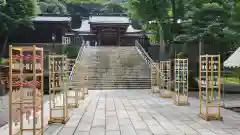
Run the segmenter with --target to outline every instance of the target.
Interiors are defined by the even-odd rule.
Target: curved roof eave
[[[239,68],[240,67],[240,63],[239,59],[240,55],[240,46],[228,59],[224,61],[224,67],[233,68]]]

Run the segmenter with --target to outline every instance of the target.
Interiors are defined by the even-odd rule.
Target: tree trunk
[[[201,37],[199,40],[199,56],[202,55],[203,50],[202,39]]]
[[[163,58],[165,51],[165,47],[164,34],[162,26],[160,22],[161,21],[158,21],[159,33],[159,45],[160,43],[159,52],[159,60],[161,61]]]
[[[6,47],[8,42],[8,36],[6,35],[4,39],[4,43],[2,48],[1,55],[0,53],[1,59],[3,57],[5,50]]]

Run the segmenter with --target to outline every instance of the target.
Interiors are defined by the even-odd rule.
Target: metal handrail
[[[75,60],[74,64],[72,68],[69,76],[69,80],[72,81],[72,78],[74,74],[75,65],[78,64],[76,63],[80,61],[78,60],[81,60],[83,54],[83,50],[86,45],[87,44],[83,42],[83,43],[78,52],[78,54]]]
[[[144,49],[138,41],[135,41],[135,44],[136,48],[145,61],[147,61],[148,65],[149,63],[150,68],[153,67],[161,74],[161,71],[158,66],[152,59],[149,55]],[[163,76],[160,75],[160,78],[163,79],[164,79]]]
[[[140,44],[138,41],[135,41],[135,45],[137,49],[141,55],[147,62],[150,66],[151,65],[156,68],[159,69],[157,65],[148,54]]]

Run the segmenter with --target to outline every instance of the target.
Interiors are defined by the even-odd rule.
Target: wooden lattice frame
[[[158,64],[156,63],[152,64],[151,65],[151,89],[152,93],[154,93],[159,92],[159,70],[156,68],[158,68]]]
[[[68,80],[68,70],[67,59],[66,55],[49,55],[49,91],[50,111],[50,118],[48,122],[48,124],[56,123],[60,123],[65,124],[69,119],[69,111],[67,106],[68,104],[67,96],[68,88],[68,84],[67,86]]]
[[[200,71],[199,76],[199,87],[200,107],[200,117],[205,120],[209,120],[213,119],[218,120],[222,120],[222,118],[220,114],[221,98],[221,66],[220,55],[201,55],[200,58],[200,62],[199,67]],[[210,112],[214,110],[216,112]]]
[[[163,75],[161,76],[163,76],[162,81],[163,79],[163,89],[171,90],[171,61],[160,61],[160,62],[159,66],[160,64],[160,70]]]
[[[160,71],[162,79],[163,84],[162,84],[160,92],[160,96],[163,98],[172,98],[171,83],[171,61],[160,61],[159,64]]]
[[[174,71],[175,81],[175,95],[173,96],[174,104],[179,105],[189,105],[188,100],[188,59],[175,59],[174,63],[174,67],[175,73]]]
[[[13,47],[11,44],[9,47],[9,87],[10,85],[9,92],[9,135],[22,135],[26,134],[39,135],[43,135],[44,133],[43,98],[44,93],[43,88],[43,48],[39,48],[34,45],[32,46],[25,46]],[[33,117],[31,119],[31,113]]]

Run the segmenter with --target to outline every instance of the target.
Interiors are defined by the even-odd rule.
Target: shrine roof
[[[126,33],[135,33],[142,32],[142,30],[135,29],[131,26],[133,25],[129,25],[127,29]]]
[[[86,19],[88,20],[83,20],[80,28],[76,29],[72,29],[73,31],[78,32],[87,33],[85,32],[89,33],[91,32],[91,28],[90,23],[91,19]],[[128,23],[128,27],[127,28],[126,33],[138,33],[142,31],[143,30],[140,30],[134,29],[130,23]],[[115,20],[115,24],[118,23],[124,23],[124,18],[123,20],[119,22],[118,20]],[[114,22],[110,20],[111,21],[108,20],[108,22],[111,22],[109,21]],[[106,17],[110,17],[112,16],[108,16]],[[127,18],[126,16],[125,18]],[[127,22],[126,20],[125,22]],[[128,22],[130,22],[129,20]]]
[[[102,24],[100,23],[109,24],[128,24],[130,23],[130,19],[128,17],[122,16],[90,16],[89,19],[89,23],[96,23],[100,24],[98,23]]]
[[[73,31],[80,32],[90,32],[91,31],[90,28],[89,20],[83,20],[80,28],[76,29],[73,29]]]
[[[73,19],[70,17],[64,17],[50,16],[38,16],[34,18],[31,20],[38,22],[69,22]]]
[[[233,68],[239,68],[240,67],[240,63],[239,59],[240,55],[240,46],[228,59],[224,61],[224,67]]]

